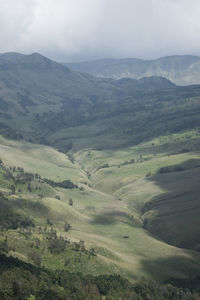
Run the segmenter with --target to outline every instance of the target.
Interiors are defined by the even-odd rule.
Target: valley
[[[199,186],[199,132],[191,131],[185,133],[161,137],[154,140],[121,150],[109,150],[105,151],[89,150],[81,150],[73,155],[73,163],[70,155],[66,155],[57,151],[50,147],[17,141],[15,142],[1,137],[0,156],[6,168],[23,168],[24,172],[41,175],[41,179],[37,180],[37,176],[25,184],[16,183],[13,179],[6,180],[2,173],[1,193],[7,198],[12,211],[24,216],[29,216],[35,225],[31,230],[30,237],[26,233],[26,228],[22,233],[17,229],[4,229],[3,236],[7,236],[9,249],[16,248],[8,253],[29,262],[29,253],[32,244],[39,240],[41,244],[39,249],[35,246],[35,251],[40,253],[42,266],[52,269],[65,269],[71,271],[81,271],[90,275],[119,273],[131,280],[135,280],[144,276],[148,278],[165,279],[173,276],[182,277],[198,274],[200,266],[198,262],[200,255],[197,251],[200,243],[198,229],[199,208],[198,204]],[[89,259],[87,254],[82,254],[80,261],[72,246],[67,246],[66,251],[59,253],[51,253],[47,244],[43,242],[43,231],[52,229],[64,237],[70,239],[71,243],[83,240],[88,251],[93,248],[97,255]],[[42,178],[47,178],[56,182],[60,182],[69,179],[79,188],[62,188],[49,186]],[[66,223],[72,226],[67,233],[64,229]],[[15,185],[15,193],[11,195],[10,185]],[[161,172],[166,167],[171,168],[169,172]],[[64,265],[67,259],[73,261],[68,265]],[[73,199],[73,205],[69,205],[69,199]],[[175,166],[183,166],[180,170]],[[187,146],[191,151],[184,150]],[[31,184],[31,191],[27,187]]]

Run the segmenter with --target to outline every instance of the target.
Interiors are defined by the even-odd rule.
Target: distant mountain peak
[[[144,77],[140,79],[139,78],[139,82],[145,83],[154,84],[166,85],[167,87],[171,86],[171,87],[175,86],[175,84],[171,82],[171,81],[164,77],[160,76],[152,76],[150,77]]]
[[[27,58],[36,60],[40,61],[38,60],[45,61],[50,61],[57,64],[58,63],[52,60],[37,52],[34,52],[34,53],[27,55]]]
[[[24,68],[32,69],[30,68],[39,69],[48,69],[57,68],[62,69],[66,72],[71,72],[67,66],[64,66],[44,56],[39,53],[35,52],[31,54],[24,54],[13,52],[6,52],[8,53],[4,53],[0,54],[0,68],[3,69],[1,68],[11,69],[16,67],[24,69]]]

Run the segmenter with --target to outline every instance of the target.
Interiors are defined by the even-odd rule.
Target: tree
[[[64,251],[65,251],[66,247],[68,243],[67,239],[66,241],[61,235],[60,238],[55,234],[54,236],[53,236],[49,239],[48,248],[51,253],[58,254]]]
[[[14,195],[15,193],[15,186],[13,185],[11,185],[11,195]]]
[[[68,157],[72,164],[76,163],[75,162],[74,156],[73,155],[70,151],[68,154]]]
[[[38,251],[32,250],[32,251],[28,253],[28,259],[33,261],[33,262],[36,266],[41,267],[42,260],[42,256],[41,255]]]
[[[7,235],[5,239],[3,242],[0,242],[0,253],[1,251],[7,253],[8,253],[10,249],[9,250]]]
[[[85,251],[85,249],[84,240],[80,240],[79,243],[80,247],[80,251]]]
[[[29,183],[28,182],[28,187],[27,187],[29,192],[32,192],[31,184]]]
[[[90,255],[95,256],[97,256],[96,252],[94,248],[91,248],[89,251]]]
[[[49,218],[47,218],[46,221],[49,226],[52,226],[53,224]]]
[[[74,242],[73,245],[73,250],[78,251],[80,250],[80,244],[76,242]]]
[[[71,225],[69,223],[65,223],[64,226],[64,231],[67,232],[71,229]]]

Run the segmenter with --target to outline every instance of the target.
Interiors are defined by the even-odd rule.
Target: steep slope
[[[1,114],[1,120],[4,125],[0,127],[10,127],[11,135],[14,127],[16,132],[25,137],[33,135],[33,139],[41,138],[48,129],[43,126],[44,132],[40,134],[40,130],[43,125],[38,124],[38,118],[43,120],[45,115],[54,114],[63,110],[63,106],[69,102],[71,105],[70,110],[66,107],[65,112],[70,120],[70,114],[73,109],[71,101],[77,101],[84,102],[85,107],[82,111],[87,110],[87,102],[89,102],[87,95],[92,88],[93,91],[95,83],[91,83],[90,76],[84,76],[78,73],[76,73],[36,53],[31,55],[23,55],[15,53],[9,53],[0,55],[0,60]]]
[[[143,218],[145,226],[149,231],[158,236],[165,241],[179,247],[193,249],[199,251],[200,249],[200,231],[198,231],[199,227],[200,204],[199,197],[200,189],[199,185],[200,167],[200,162],[199,155],[186,155],[186,160],[179,164],[175,161],[176,164],[167,166],[158,170],[158,174],[156,174],[149,179],[166,191],[162,194],[152,198],[152,200],[145,205],[143,209]]]
[[[132,58],[122,59],[105,59],[94,61],[89,62],[71,63],[66,63],[65,65],[72,69],[83,72],[87,72],[99,77],[104,77],[118,79],[126,77],[137,79],[144,77],[157,76],[161,76],[166,78],[178,85],[200,84],[200,57],[190,55],[186,55],[180,56],[174,56],[164,57],[154,60],[145,60]]]

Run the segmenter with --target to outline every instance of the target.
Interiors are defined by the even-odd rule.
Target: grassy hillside
[[[82,150],[73,155],[73,164],[71,155],[67,156],[49,147],[25,142],[15,142],[1,137],[0,156],[3,161],[1,168],[1,208],[5,207],[1,213],[1,241],[5,251],[5,240],[7,244],[7,251],[12,255],[31,263],[40,264],[51,269],[63,269],[75,272],[80,271],[86,274],[106,274],[119,273],[132,280],[142,276],[163,279],[171,277],[195,277],[199,272],[199,252],[184,248],[194,248],[198,250],[196,246],[199,242],[198,236],[199,220],[195,217],[198,213],[198,202],[194,196],[195,192],[190,199],[190,206],[195,207],[193,225],[189,227],[191,223],[191,213],[185,213],[184,218],[185,229],[190,227],[191,232],[186,232],[180,223],[182,214],[179,208],[181,196],[185,191],[185,183],[187,179],[187,191],[195,190],[198,195],[197,181],[189,180],[191,169],[195,167],[198,159],[199,143],[199,134],[195,130],[181,134],[166,136],[126,149],[112,151]],[[174,196],[172,205],[169,209],[169,216],[164,219],[159,232],[152,229],[162,211],[156,208],[158,198],[165,201],[166,197],[166,186],[159,183],[166,174],[160,174],[159,170],[165,166],[182,165],[186,170],[167,174],[173,176],[172,183],[182,171],[188,174],[179,179],[179,189]],[[72,188],[60,188],[51,182],[62,182],[69,179],[78,187]],[[176,240],[182,242],[187,240],[189,244],[182,244],[183,249],[171,245],[176,233],[180,237]],[[25,173],[39,174],[29,180],[23,175],[18,167],[23,167]],[[192,236],[196,236],[195,245],[190,243]],[[197,166],[194,172],[199,172]],[[8,222],[4,221],[7,215]],[[53,180],[48,182],[45,178]],[[173,225],[174,231],[170,231]],[[166,240],[166,229],[168,234]]]
[[[92,174],[93,183],[96,188],[104,191],[113,195],[125,203],[124,206],[128,208],[129,214],[132,210],[135,220],[138,216],[143,223],[144,227],[168,243],[181,247],[198,249],[200,240],[199,239],[198,225],[199,219],[199,164],[199,133],[194,131],[176,134],[159,138],[143,144],[130,148],[117,151],[91,152],[86,156],[82,158],[85,164],[90,166],[89,170]]]
[[[145,60],[132,58],[120,59],[105,59],[87,62],[73,63],[69,63],[63,64],[76,71],[86,72],[99,77],[118,79],[129,77],[135,79],[139,79],[143,77],[157,76],[161,76],[166,78],[178,85],[183,85],[200,84],[200,57],[189,55],[184,55],[180,56],[175,56],[162,57],[158,59],[154,60]]]

